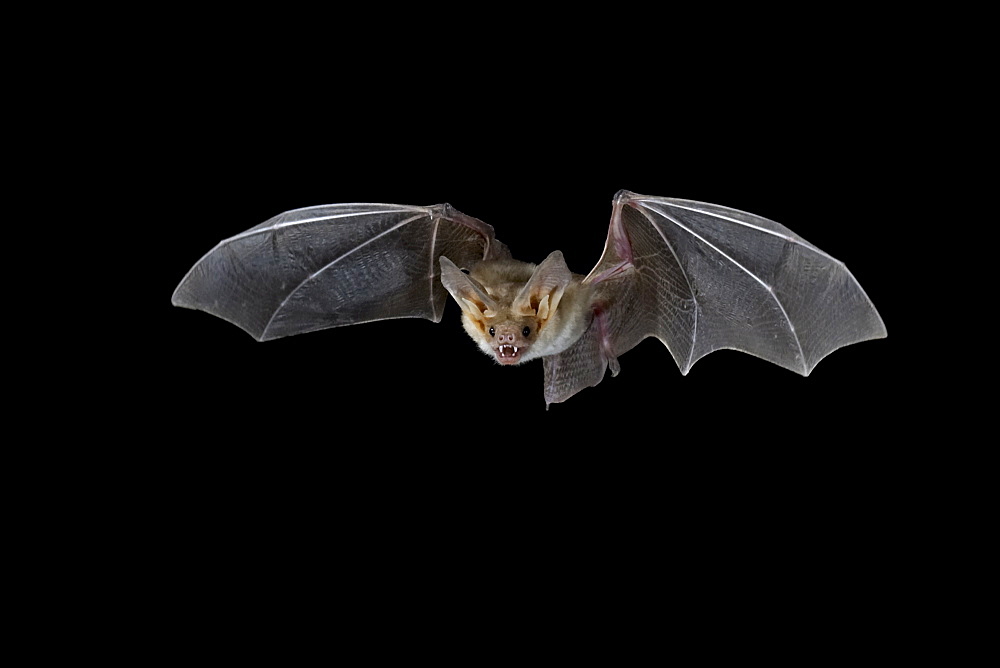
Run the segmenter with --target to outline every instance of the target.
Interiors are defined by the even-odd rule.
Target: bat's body
[[[481,349],[503,366],[543,358],[546,403],[559,402],[601,381],[607,369],[619,372],[617,357],[651,335],[665,343],[684,375],[701,356],[724,347],[745,351],[805,375],[827,354],[847,344],[887,335],[883,322],[858,283],[841,263],[773,221],[716,205],[621,192],[616,196],[604,254],[588,276],[571,273],[558,250],[537,265],[513,260],[506,246],[495,239],[492,227],[444,205],[426,207],[374,204],[342,204],[289,211],[220,243],[191,268],[174,293],[174,305],[201,309],[233,322],[261,340],[343,325],[397,317],[423,317],[439,322],[448,292],[461,307],[463,327]]]

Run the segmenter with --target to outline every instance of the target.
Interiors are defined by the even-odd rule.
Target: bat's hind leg
[[[609,316],[605,308],[601,304],[594,305],[592,326],[597,336],[601,358],[604,363],[611,370],[612,376],[617,376],[620,370],[620,365],[616,355],[611,345]]]

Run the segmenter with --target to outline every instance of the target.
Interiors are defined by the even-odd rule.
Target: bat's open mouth
[[[514,364],[519,362],[524,348],[511,345],[499,345],[496,350],[496,357],[501,364]]]

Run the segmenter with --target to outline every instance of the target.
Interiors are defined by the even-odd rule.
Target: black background
[[[146,353],[131,371],[160,393],[140,399],[147,433],[165,435],[143,457],[164,496],[161,513],[234,592],[240,584],[221,575],[250,555],[266,553],[311,584],[326,560],[346,559],[370,587],[381,581],[423,597],[415,571],[394,577],[401,564],[445,578],[486,578],[500,589],[542,576],[564,593],[574,590],[579,569],[614,570],[626,588],[660,586],[659,564],[671,563],[674,585],[727,589],[756,602],[778,595],[791,610],[821,600],[850,605],[873,590],[902,592],[898,550],[923,503],[911,495],[915,468],[926,463],[899,435],[908,406],[899,345],[905,340],[895,247],[901,230],[893,175],[906,142],[893,59],[876,34],[848,22],[826,33],[745,30],[737,19],[726,37],[700,23],[653,38],[633,16],[627,24],[522,21],[495,34],[478,22],[459,33],[398,25],[392,30],[342,21],[333,35],[307,26],[264,39],[256,32],[219,47],[214,32],[188,32],[174,47],[192,58],[158,67],[146,137],[155,137],[154,169],[140,175],[165,233],[149,244],[152,312]],[[338,202],[449,203],[492,225],[518,259],[537,261],[559,248],[575,272],[586,273],[601,255],[614,193],[619,189],[723,204],[774,219],[847,264],[886,320],[890,338],[837,350],[806,378],[746,355],[726,350],[707,356],[683,378],[663,345],[650,339],[620,358],[622,373],[546,411],[540,362],[502,369],[480,353],[460,328],[458,309],[450,302],[443,321],[401,320],[334,329],[260,344],[222,319],[170,306],[170,294],[191,265],[219,241],[291,208]]]
[[[159,278],[165,382],[176,389],[170,421],[185,437],[235,455],[250,450],[290,468],[293,478],[304,459],[308,475],[326,474],[357,458],[376,479],[391,472],[420,487],[429,470],[436,484],[478,486],[481,478],[499,478],[498,497],[529,480],[602,488],[610,479],[629,480],[628,493],[673,493],[669,479],[708,500],[735,488],[750,496],[787,484],[827,486],[827,499],[850,499],[848,488],[895,461],[885,444],[895,428],[892,358],[895,335],[891,240],[897,230],[890,213],[868,205],[871,193],[884,188],[877,115],[863,93],[832,106],[823,74],[782,80],[778,87],[761,85],[747,71],[723,95],[721,82],[709,81],[694,89],[665,74],[657,80],[590,68],[574,69],[568,85],[561,74],[532,72],[524,86],[457,70],[413,84],[392,75],[359,83],[333,67],[327,80],[279,81],[230,93],[221,80],[193,93],[184,106],[184,133],[164,159],[183,158],[187,167],[161,181],[163,201],[179,208],[157,253],[168,259]],[[572,270],[586,274],[602,253],[613,194],[619,189],[719,203],[770,217],[847,264],[884,316],[891,338],[838,350],[805,378],[747,355],[725,350],[704,358],[683,378],[663,345],[650,339],[621,358],[622,374],[545,411],[540,363],[502,369],[478,351],[462,330],[453,303],[440,324],[419,320],[389,321],[259,343],[237,328],[204,313],[171,308],[168,297],[189,267],[217,242],[287,209],[323,203],[361,201],[432,204],[444,201],[493,225],[517,258],[536,261],[561,248]]]

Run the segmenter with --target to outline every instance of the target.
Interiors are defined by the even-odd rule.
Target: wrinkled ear
[[[567,285],[572,281],[572,275],[566,264],[561,251],[554,251],[540,264],[535,269],[531,277],[513,301],[512,308],[515,313],[524,316],[535,316],[543,323],[548,320],[555,311]]]
[[[464,312],[476,320],[494,317],[497,312],[497,306],[493,298],[486,294],[482,287],[474,281],[445,256],[440,256],[441,282]]]

